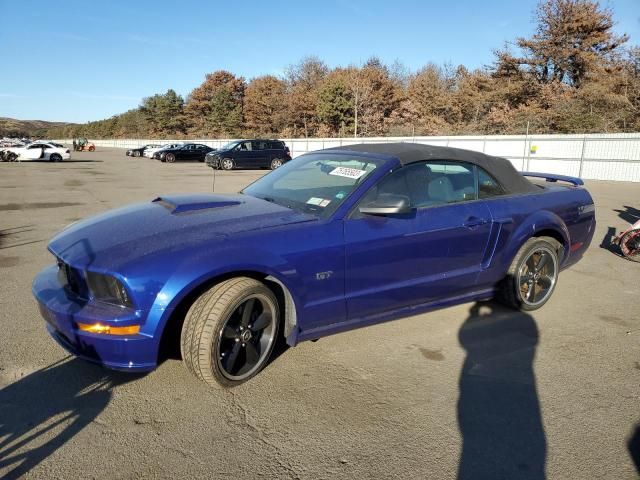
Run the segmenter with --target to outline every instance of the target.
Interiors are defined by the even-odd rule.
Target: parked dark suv
[[[226,170],[231,170],[235,168],[262,168],[266,167],[275,169],[291,159],[289,148],[280,140],[255,139],[251,140],[239,140],[230,142],[219,149],[208,153],[205,160],[208,166],[215,168],[220,168]]]

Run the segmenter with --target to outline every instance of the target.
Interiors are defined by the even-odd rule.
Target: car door
[[[33,160],[40,159],[44,157],[44,145],[40,144],[36,144],[27,146],[23,154],[24,157],[20,159]]]
[[[255,157],[252,150],[253,148],[251,141],[243,141],[236,146],[234,150],[234,162],[237,168],[253,168],[256,166]]]
[[[196,146],[192,144],[188,144],[181,148],[178,152],[177,158],[181,160],[186,160],[190,161],[194,159],[197,154],[196,150]]]
[[[201,144],[197,144],[196,146],[195,144],[194,156],[194,160],[200,161],[200,162],[204,161],[205,156],[208,150],[208,146]]]
[[[363,215],[356,210],[345,222],[346,279],[345,288],[348,319],[355,319],[462,295],[473,290],[488,240],[491,227],[491,214],[485,202],[477,199],[477,184],[475,166],[453,162],[425,162],[404,167],[387,176],[369,191],[361,201],[360,205],[373,201],[382,193],[391,193],[409,196],[412,207],[411,214],[384,216]]]
[[[270,153],[268,142],[260,140],[261,141],[252,141],[252,149],[255,156],[255,168],[262,168],[270,166],[270,160],[271,162]]]
[[[260,168],[262,165],[262,158],[264,154],[264,150],[261,150],[261,146],[259,141],[248,141],[244,143],[247,148],[247,156],[248,166],[251,168]]]
[[[51,154],[56,153],[56,148],[52,145],[42,144],[43,150],[42,158],[45,159],[49,159]]]

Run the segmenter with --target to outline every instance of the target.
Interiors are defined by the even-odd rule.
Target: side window
[[[503,195],[505,194],[505,192],[501,185],[483,169],[478,167],[478,182],[479,198],[483,199]]]
[[[389,194],[404,195],[409,197],[412,208],[427,207],[473,200],[477,198],[473,165],[455,162],[439,162],[435,161],[411,164],[396,171],[384,178],[366,194],[362,201],[363,204],[373,202],[381,194]]]
[[[428,179],[426,196],[428,204],[455,203],[465,201],[473,200],[477,199],[474,174],[474,168],[472,165],[458,162],[428,162],[426,165],[430,172]]]
[[[368,191],[360,201],[360,205],[367,205],[375,202],[379,196],[389,194],[406,196],[410,199],[410,203],[413,208],[415,206],[410,194],[407,181],[407,177],[408,171],[412,169],[412,167],[405,167],[393,172],[382,179]]]

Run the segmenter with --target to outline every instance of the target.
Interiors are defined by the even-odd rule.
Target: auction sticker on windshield
[[[311,197],[306,203],[312,205],[314,205],[319,206],[324,208],[325,207],[331,203],[331,201],[327,199],[319,198],[315,197]]]
[[[363,176],[366,172],[365,170],[355,169],[356,168],[339,167],[334,168],[329,174],[348,178],[357,179]]]

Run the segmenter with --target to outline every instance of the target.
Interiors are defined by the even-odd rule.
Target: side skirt
[[[314,340],[323,337],[392,320],[408,317],[427,312],[471,301],[488,300],[494,296],[495,290],[491,288],[441,300],[438,300],[386,312],[361,318],[355,319],[302,331],[297,336],[297,343],[307,340]]]

